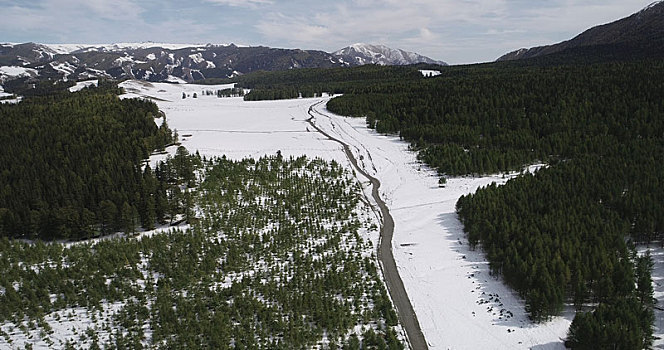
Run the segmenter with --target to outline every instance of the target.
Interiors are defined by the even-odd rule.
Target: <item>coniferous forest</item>
[[[345,95],[329,100],[328,109],[338,114],[366,118],[368,126],[380,132],[397,134],[419,152],[418,158],[438,170],[440,177],[489,174],[517,170],[528,164],[545,163],[536,173],[518,177],[499,187],[493,185],[461,198],[456,206],[471,245],[479,247],[485,252],[493,273],[498,274],[525,299],[527,310],[534,321],[543,321],[560,312],[566,302],[575,305],[579,311],[569,331],[568,345],[577,348],[591,348],[600,344],[636,349],[647,348],[652,340],[653,304],[650,272],[652,265],[649,257],[638,257],[634,251],[634,243],[664,239],[664,69],[664,63],[656,60],[583,64],[557,63],[503,63],[456,67],[438,67],[442,74],[433,78],[412,78],[394,82],[387,71],[384,80],[371,84],[356,84],[348,89],[347,81],[329,84]],[[296,86],[307,86],[305,81]]]
[[[143,162],[153,150],[162,149],[173,142],[173,136],[166,122],[157,127],[154,118],[161,117],[155,103],[136,99],[118,99],[120,91],[114,83],[103,84],[99,87],[86,89],[77,93],[55,90],[29,97],[19,104],[0,104],[0,149],[0,229],[0,235],[17,238],[62,239],[79,239],[120,230],[132,230],[136,227],[152,228],[165,218],[166,189],[170,187],[168,179],[161,170],[143,166]]]
[[[0,345],[21,346],[12,342],[19,334],[52,347],[125,349],[154,348],[174,349],[197,348],[230,349],[296,349],[320,346],[333,349],[359,350],[362,343],[365,348],[398,350],[404,347],[397,335],[397,315],[379,277],[374,248],[365,235],[378,234],[365,204],[360,204],[361,190],[352,174],[337,163],[303,157],[286,159],[278,155],[232,162],[224,158],[202,161],[195,156],[186,156],[187,167],[203,175],[184,193],[196,207],[184,212],[191,226],[140,237],[79,242],[68,246],[0,239]],[[73,326],[82,322],[89,325],[85,331]]]

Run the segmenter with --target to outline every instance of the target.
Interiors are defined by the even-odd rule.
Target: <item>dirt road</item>
[[[341,144],[346,155],[356,170],[370,181],[372,185],[372,195],[378,206],[383,220],[383,224],[380,231],[381,237],[378,252],[378,258],[381,264],[385,280],[390,294],[398,313],[399,319],[406,332],[411,349],[415,350],[428,349],[428,347],[416,316],[406,292],[402,281],[399,275],[392,251],[392,240],[394,229],[394,222],[387,206],[380,196],[379,189],[381,184],[379,180],[365,172],[358,164],[356,159],[352,153],[348,144],[330,135],[318,127],[313,121],[314,117],[314,107],[326,101],[324,101],[311,105],[308,112],[311,117],[307,120],[314,129],[329,139]]]

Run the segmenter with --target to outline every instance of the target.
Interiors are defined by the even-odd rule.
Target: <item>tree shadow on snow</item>
[[[536,350],[552,350],[565,349],[564,345],[560,342],[552,342],[533,346],[529,349]]]

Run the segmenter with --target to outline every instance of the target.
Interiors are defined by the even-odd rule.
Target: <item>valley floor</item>
[[[389,207],[395,222],[393,245],[395,258],[403,281],[431,349],[472,349],[476,348],[513,349],[518,348],[563,349],[563,340],[574,313],[570,310],[546,323],[537,325],[528,320],[522,300],[498,279],[489,275],[488,264],[480,251],[470,251],[454,209],[457,198],[492,182],[503,183],[518,173],[477,178],[471,177],[449,179],[445,188],[439,188],[436,173],[418,162],[406,143],[393,136],[382,136],[367,128],[363,120],[336,116],[326,110],[323,103],[315,108],[317,126],[350,145],[355,156],[367,172],[381,181],[381,195]],[[256,157],[281,151],[284,156],[305,154],[339,162],[350,168],[341,146],[313,130],[306,121],[308,107],[328,98],[246,102],[239,98],[220,98],[202,95],[203,90],[215,90],[223,87],[126,82],[127,97],[151,97],[166,114],[169,127],[178,130],[183,145],[193,152],[197,150],[203,155],[225,155],[231,158]],[[359,178],[369,199],[371,186],[366,178]],[[188,97],[182,100],[183,91]],[[191,98],[197,92],[198,98]]]
[[[408,145],[397,137],[380,135],[366,128],[364,121],[336,116],[321,108],[318,122],[323,128],[354,146],[358,158],[363,159],[365,170],[382,181],[381,195],[390,208],[395,224],[393,244],[395,259],[430,349],[472,349],[477,348],[510,349],[520,348],[563,349],[563,340],[573,317],[572,311],[538,326],[528,320],[522,300],[498,279],[489,275],[488,264],[480,251],[470,251],[455,211],[455,204],[459,197],[493,182],[502,183],[519,174],[478,177],[450,178],[444,188],[440,188],[435,172],[418,162],[414,152],[408,150]],[[533,171],[540,166],[534,166],[525,171]]]

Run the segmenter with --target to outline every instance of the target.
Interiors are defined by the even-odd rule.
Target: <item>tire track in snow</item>
[[[371,154],[367,148],[362,144],[363,143],[343,128],[340,128],[339,131],[358,143],[364,150],[364,152],[368,157],[372,168],[376,175],[378,171],[373,161]],[[329,120],[332,127],[336,132],[336,128],[333,122],[331,117],[327,115],[316,110],[311,111],[321,116],[325,117]],[[356,149],[358,153],[362,153],[360,149],[356,145],[351,145]],[[343,122],[348,125],[351,129],[355,129],[351,124],[344,120]],[[366,169],[366,165],[362,159],[360,159],[365,167]]]
[[[372,196],[376,202],[379,208],[383,218],[383,224],[380,233],[381,237],[378,250],[378,258],[382,267],[384,278],[396,309],[401,323],[406,333],[407,340],[410,345],[411,349],[417,350],[422,349],[429,349],[423,334],[416,315],[406,292],[395,262],[392,250],[392,240],[394,229],[394,221],[385,203],[381,198],[378,190],[381,184],[378,179],[370,175],[359,166],[348,144],[330,135],[318,127],[313,121],[314,117],[313,108],[325,102],[321,101],[310,106],[308,112],[310,118],[306,120],[312,127],[327,138],[340,144],[349,160],[357,171],[371,181],[372,187]],[[317,110],[316,113],[321,114]]]
[[[303,130],[293,130],[261,131],[236,130],[213,129],[179,129],[178,131],[179,133],[188,132],[206,132],[227,133],[250,134],[270,134],[291,133],[295,133],[306,134],[307,131]]]

